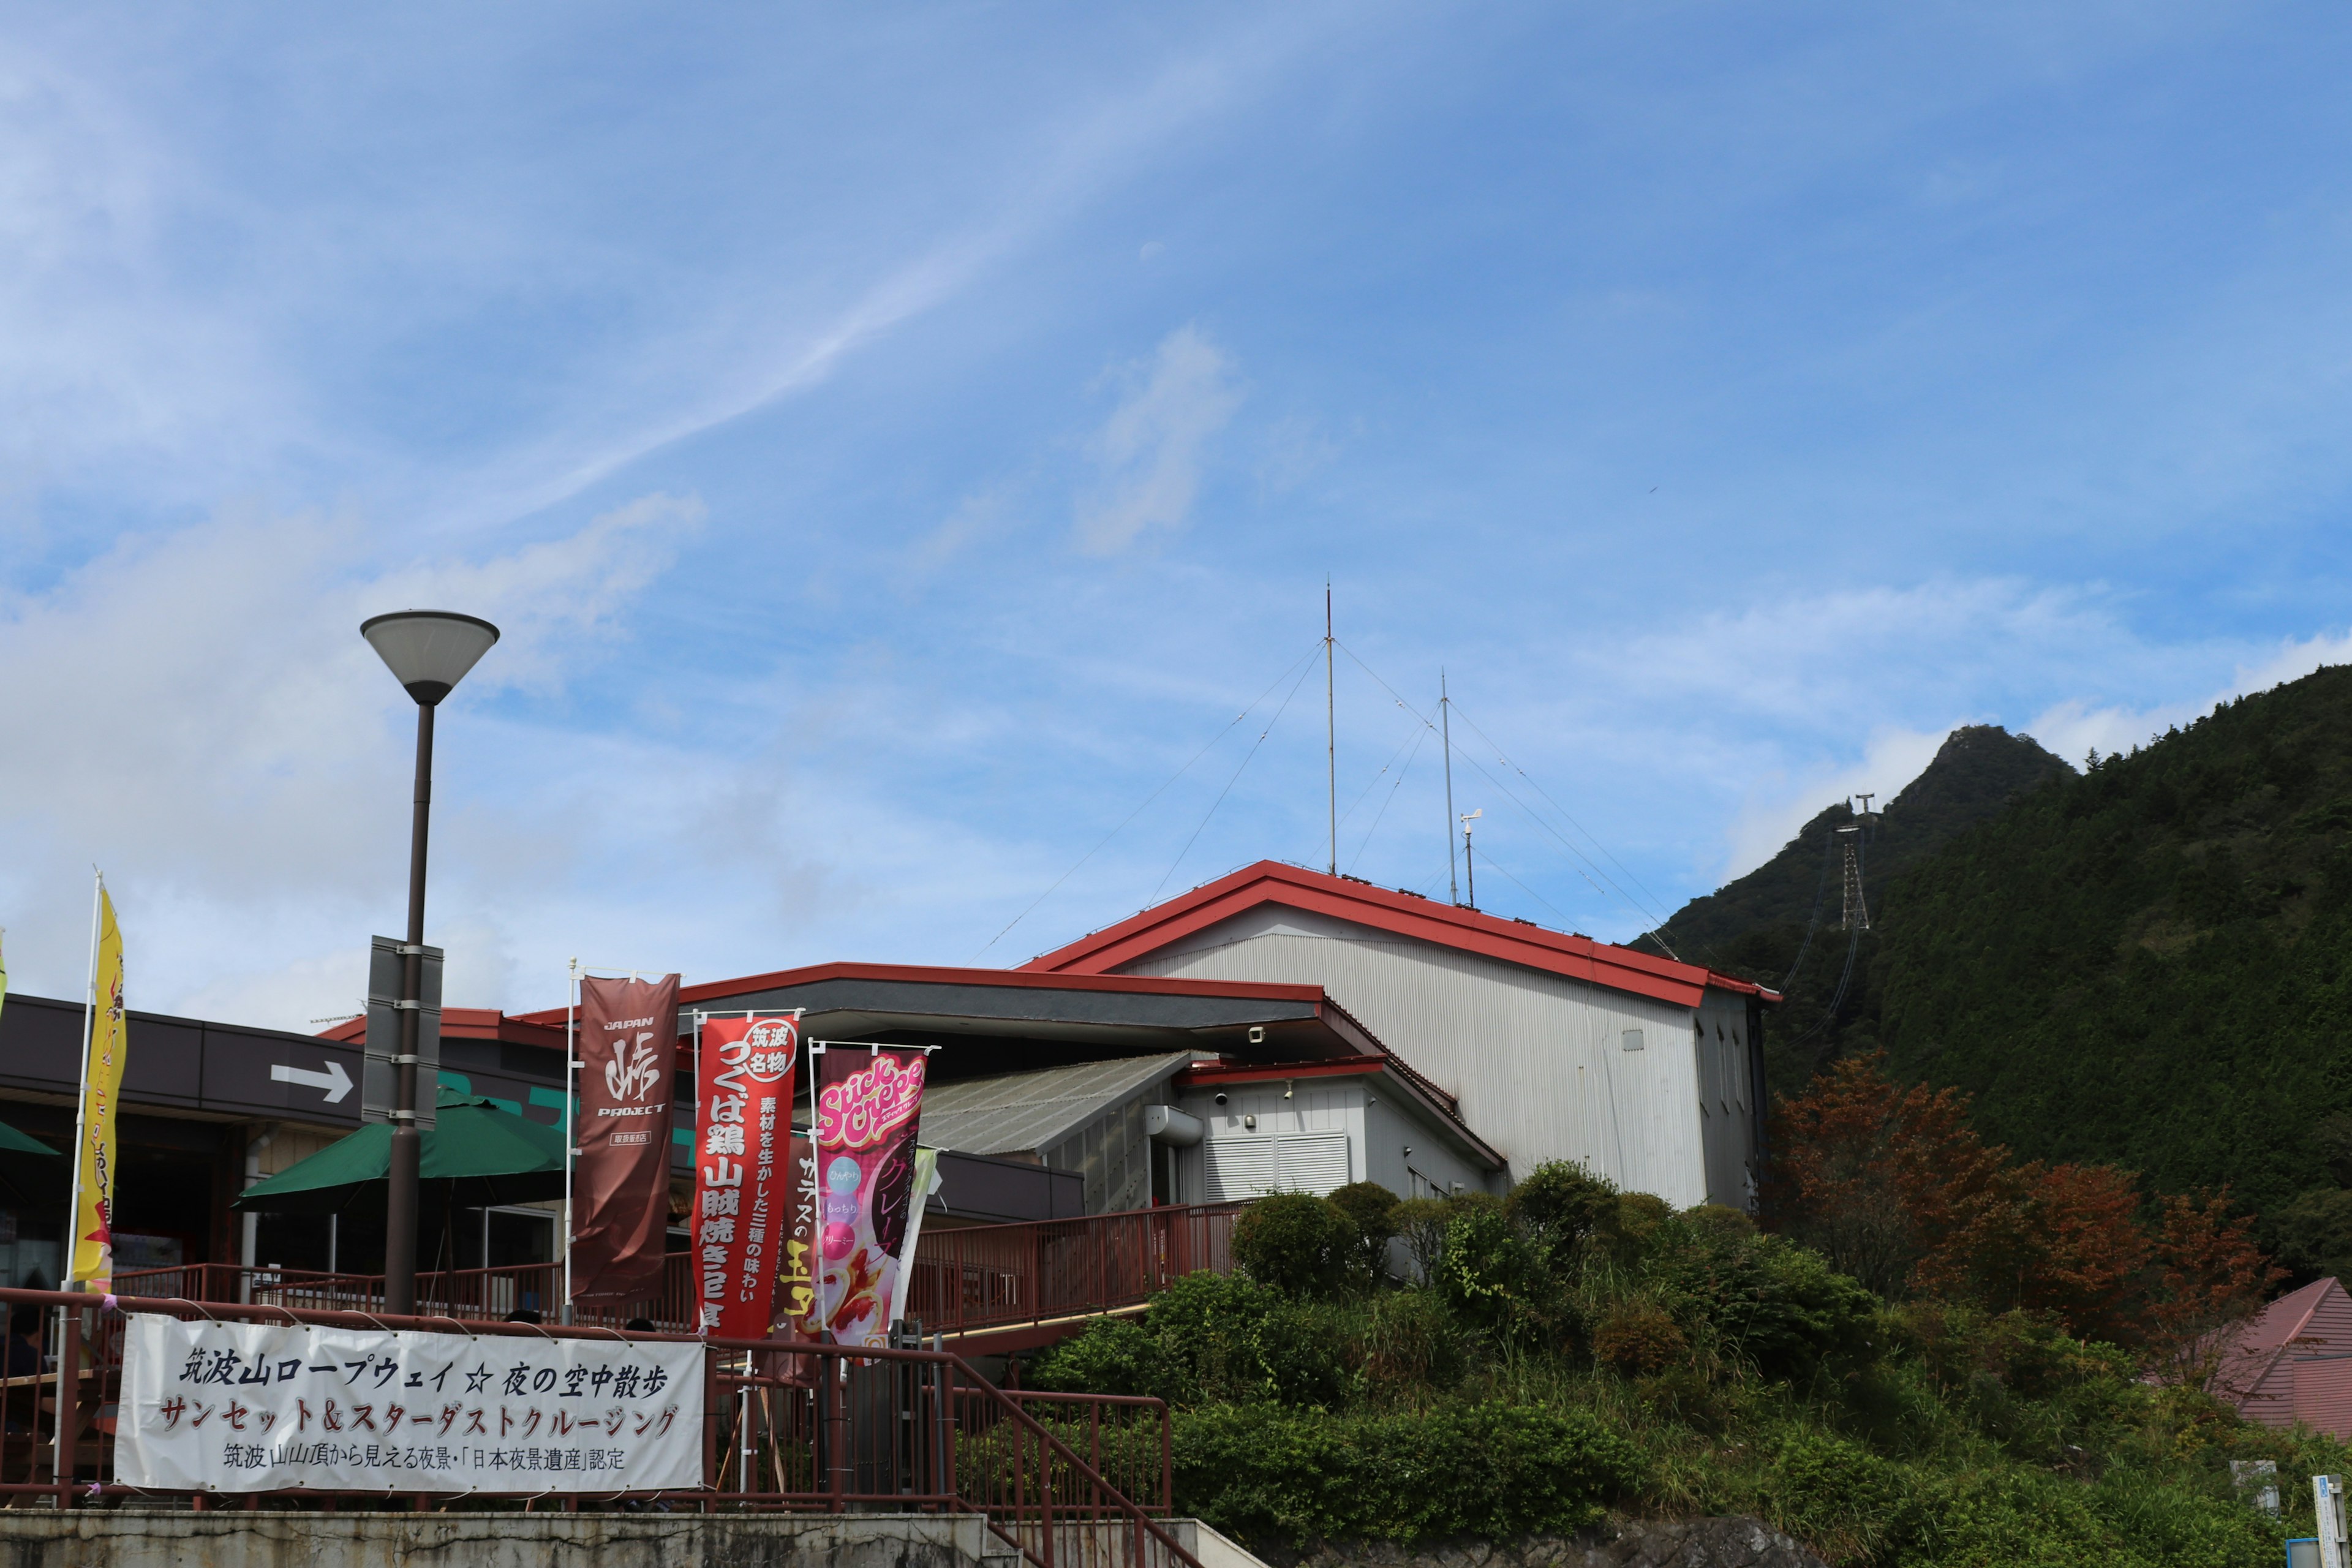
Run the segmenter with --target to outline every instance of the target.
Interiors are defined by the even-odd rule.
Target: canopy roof
[[[562,1194],[564,1142],[562,1128],[539,1124],[476,1098],[443,1089],[436,1102],[436,1127],[422,1133],[420,1178],[424,1183],[452,1182],[452,1199],[468,1207],[540,1201]],[[371,1123],[240,1194],[232,1205],[240,1209],[320,1214],[337,1211],[387,1181],[392,1129],[389,1123]]]

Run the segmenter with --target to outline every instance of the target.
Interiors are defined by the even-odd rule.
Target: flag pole
[[[85,997],[85,1036],[79,1077],[75,1138],[68,1208],[59,1289],[70,1289],[79,1242],[80,1176],[87,1130],[88,1077],[94,1016],[97,953],[103,873],[93,866],[93,891],[88,982]],[[79,1368],[68,1368],[64,1362],[64,1318],[68,1308],[58,1308],[54,1348],[59,1411],[65,1410],[64,1391],[68,1375],[78,1377]],[[52,1475],[61,1480],[68,1473],[67,1447],[68,1422],[60,1418],[56,1424]]]
[[[573,1173],[577,1151],[575,1118],[577,1062],[574,1021],[578,984],[579,963],[576,956],[570,961],[567,983],[566,1032],[566,1074],[564,1116],[565,1145],[563,1226],[563,1300],[560,1321],[569,1326],[573,1320],[572,1237],[575,1227]],[[482,1261],[487,1268],[489,1261],[486,1256]]]

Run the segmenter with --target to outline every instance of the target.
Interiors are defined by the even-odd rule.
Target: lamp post
[[[389,1158],[385,1257],[385,1304],[388,1314],[407,1315],[414,1311],[421,1138],[415,1124],[417,1052],[432,750],[436,708],[499,638],[499,629],[487,621],[457,613],[411,610],[377,616],[363,622],[360,631],[418,705],[418,715],[407,925],[402,957],[399,1049]]]

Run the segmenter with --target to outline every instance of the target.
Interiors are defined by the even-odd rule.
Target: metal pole
[[[567,982],[566,1067],[564,1121],[565,1147],[562,1261],[563,1296],[561,1321],[568,1326],[573,1320],[572,1237],[575,1229],[573,1180],[576,1148],[575,1113],[577,1058],[574,1018],[578,995],[578,959],[571,959]],[[487,1214],[483,1263],[488,1266]]]
[[[1443,729],[1446,806],[1449,826],[1447,835],[1449,852],[1449,902],[1457,906],[1461,903],[1459,885],[1454,874],[1455,859],[1454,851],[1452,826],[1454,820],[1454,800],[1451,784],[1450,699],[1447,693],[1445,672],[1441,668],[1441,711]]]
[[[1330,874],[1337,877],[1336,794],[1336,730],[1333,676],[1332,597],[1329,582],[1327,578],[1327,631],[1325,639],[1327,669],[1327,776],[1330,832]]]
[[[403,974],[400,1011],[400,1053],[396,1058],[397,1079],[389,1155],[385,1257],[385,1310],[392,1315],[411,1315],[415,1310],[421,1137],[415,1123],[422,958],[435,705],[419,702],[406,938],[402,951]]]

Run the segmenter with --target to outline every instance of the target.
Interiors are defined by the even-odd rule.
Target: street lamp
[[[415,1124],[417,1053],[431,766],[435,709],[499,638],[499,628],[485,620],[456,613],[411,610],[377,616],[363,622],[360,631],[418,705],[418,719],[407,927],[403,958],[399,1049],[389,1158],[385,1258],[385,1302],[388,1314],[405,1315],[414,1312],[421,1139]]]

